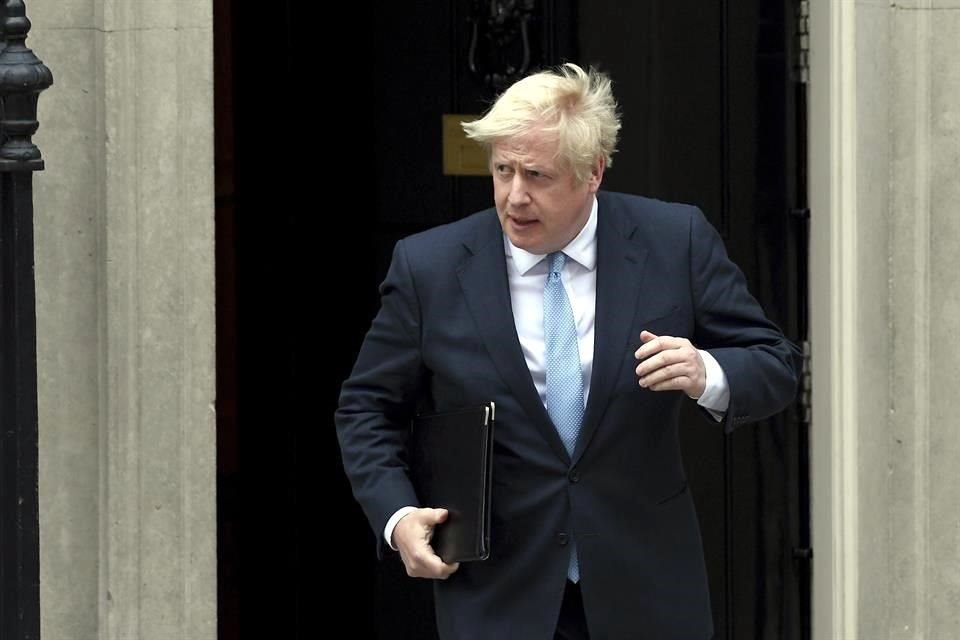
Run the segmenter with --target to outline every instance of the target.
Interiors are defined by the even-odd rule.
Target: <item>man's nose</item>
[[[529,201],[529,195],[525,181],[519,172],[514,175],[512,179],[508,196],[508,202],[513,205],[518,205],[523,204]]]

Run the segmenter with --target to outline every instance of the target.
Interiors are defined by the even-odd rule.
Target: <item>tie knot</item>
[[[563,268],[565,261],[565,254],[560,251],[549,254],[548,258],[549,270],[550,274],[556,274],[558,277]]]

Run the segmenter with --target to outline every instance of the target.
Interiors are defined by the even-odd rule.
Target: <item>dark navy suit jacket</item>
[[[382,303],[362,346],[352,373],[343,385],[336,420],[344,464],[355,495],[379,540],[389,517],[403,505],[420,505],[407,473],[405,451],[409,420],[419,410],[445,410],[492,400],[497,404],[491,549],[489,560],[464,564],[447,580],[434,583],[438,625],[442,639],[552,640],[563,593],[571,537],[577,541],[585,613],[594,639],[706,639],[712,636],[712,619],[699,528],[684,471],[678,437],[678,418],[682,403],[694,402],[680,392],[653,392],[638,387],[635,370],[641,331],[685,337],[714,356],[729,378],[730,404],[720,428],[728,429],[778,413],[794,400],[797,378],[797,350],[766,317],[748,290],[742,273],[728,258],[720,237],[696,207],[603,191],[598,192],[596,324],[593,372],[584,422],[573,456],[568,455],[537,393],[521,351],[512,314],[501,228],[493,208],[399,241],[381,289]]]

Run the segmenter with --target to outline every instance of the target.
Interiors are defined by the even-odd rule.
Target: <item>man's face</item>
[[[560,249],[570,242],[581,230],[589,217],[593,195],[598,189],[603,175],[603,160],[596,162],[587,181],[578,184],[572,169],[562,168],[555,158],[557,141],[535,132],[519,138],[505,139],[492,145],[491,160],[496,208],[503,229],[513,245],[535,254],[546,254]]]

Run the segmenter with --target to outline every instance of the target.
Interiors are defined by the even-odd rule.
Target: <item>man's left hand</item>
[[[643,345],[635,352],[635,356],[641,363],[635,368],[640,386],[654,391],[681,390],[693,399],[697,399],[703,394],[706,384],[705,366],[699,352],[688,339],[669,336],[658,336],[648,331],[642,331],[640,338]]]

